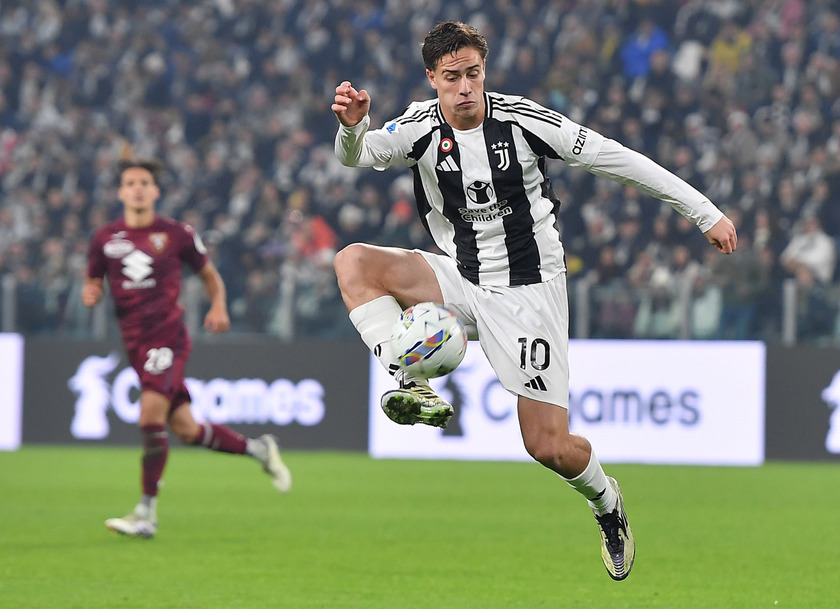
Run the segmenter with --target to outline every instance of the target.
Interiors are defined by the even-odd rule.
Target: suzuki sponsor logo
[[[152,266],[153,258],[147,254],[139,250],[134,250],[122,259],[123,268],[122,273],[131,280],[129,281],[123,281],[121,286],[125,289],[139,289],[153,287],[156,285],[155,279],[150,277],[153,271]]]
[[[186,383],[192,397],[191,409],[196,420],[228,424],[264,424],[287,425],[295,423],[306,426],[318,425],[325,416],[324,388],[318,380],[304,379],[296,383],[287,379],[276,379],[271,382],[256,378],[227,379],[217,378],[206,380],[187,378]],[[123,423],[136,424],[140,411],[140,388],[138,376],[132,368],[126,367],[116,373],[112,380],[108,380],[119,364],[119,355],[112,353],[107,356],[90,356],[84,359],[67,384],[77,397],[71,431],[74,438],[95,440],[107,438],[110,430],[107,414],[110,409]]]

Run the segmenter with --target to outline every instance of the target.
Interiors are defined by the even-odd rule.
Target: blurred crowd
[[[14,297],[18,331],[82,336],[89,331],[90,314],[78,300],[88,240],[95,228],[120,214],[114,170],[126,143],[135,156],[155,156],[166,162],[159,212],[190,223],[201,233],[227,285],[234,331],[329,339],[352,334],[331,267],[335,251],[354,241],[427,248],[432,246],[416,216],[408,171],[355,171],[339,166],[332,151],[336,122],[329,108],[336,85],[345,78],[372,92],[374,126],[400,114],[411,100],[431,97],[419,51],[427,29],[444,18],[468,21],[483,31],[490,45],[486,88],[528,96],[649,156],[704,192],[737,223],[740,249],[731,256],[718,255],[697,230],[668,207],[630,186],[620,186],[558,162],[549,166],[555,192],[563,202],[561,219],[573,294],[575,314],[586,313],[587,324],[574,333],[597,337],[780,339],[784,303],[795,312],[799,340],[834,341],[838,307],[836,254],[840,227],[840,2],[825,0],[498,0],[31,0],[1,1],[0,12],[0,276]]]

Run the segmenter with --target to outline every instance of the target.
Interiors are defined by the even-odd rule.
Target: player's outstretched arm
[[[90,307],[96,305],[100,299],[103,293],[103,280],[100,278],[95,278],[85,277],[85,283],[82,289],[81,296],[83,304]]]
[[[204,328],[212,332],[224,332],[230,329],[230,321],[227,309],[226,300],[226,289],[223,280],[212,262],[208,262],[198,274],[204,283],[206,290],[211,301],[211,306],[205,317],[204,324]]]
[[[351,127],[357,125],[369,112],[371,100],[369,95],[365,89],[357,91],[349,81],[343,81],[336,89],[334,101],[331,108],[341,124],[347,127]]]
[[[737,244],[737,234],[735,226],[729,218],[724,215],[721,219],[708,230],[705,235],[709,242],[715,246],[720,251],[725,254],[729,254],[736,250]]]

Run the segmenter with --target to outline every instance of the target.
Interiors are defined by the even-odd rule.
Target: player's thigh
[[[368,301],[372,296],[383,293],[391,295],[404,307],[427,301],[441,302],[442,296],[434,272],[419,251],[357,243],[346,247],[336,257],[335,268],[343,297],[350,308]]]
[[[552,280],[544,283],[493,290],[476,290],[474,308],[480,344],[502,385],[513,394],[567,408],[569,399],[568,328],[569,312],[564,273]]]
[[[521,432],[526,446],[547,443],[554,444],[564,441],[569,432],[568,409],[520,395],[517,404],[517,409]]]
[[[140,426],[151,425],[165,425],[170,407],[170,399],[166,396],[156,391],[152,390],[143,389],[140,398],[140,414],[138,423]]]
[[[421,254],[417,251],[398,248],[377,248],[382,257],[381,278],[385,290],[390,294],[404,307],[427,301],[442,302],[442,294],[434,271]]]

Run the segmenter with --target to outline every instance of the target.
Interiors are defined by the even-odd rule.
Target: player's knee
[[[533,459],[544,466],[554,471],[558,471],[562,469],[567,450],[567,444],[562,437],[547,434],[526,442],[526,449]]]
[[[196,443],[199,434],[184,430],[180,431],[176,431],[175,433],[179,440],[184,444],[190,445]]]
[[[352,280],[353,277],[358,275],[365,266],[365,260],[368,256],[368,249],[364,244],[358,243],[353,243],[343,248],[335,255],[333,263],[334,269],[340,282],[343,280]]]
[[[198,424],[193,424],[177,421],[170,421],[170,427],[172,431],[181,442],[188,445],[196,443],[199,435],[199,428]]]

